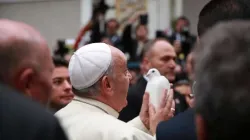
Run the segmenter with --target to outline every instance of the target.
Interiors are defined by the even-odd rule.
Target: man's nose
[[[69,81],[65,80],[64,83],[65,90],[66,89],[70,89],[71,91],[72,87]]]
[[[169,67],[173,69],[176,67],[176,63],[175,60],[171,60],[169,63]]]

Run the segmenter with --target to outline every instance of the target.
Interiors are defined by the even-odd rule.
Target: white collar
[[[88,104],[97,108],[98,108],[104,112],[116,118],[118,118],[119,114],[119,113],[109,106],[99,101],[93,99],[80,97],[79,96],[75,96],[73,100],[76,101],[78,101],[82,103]]]

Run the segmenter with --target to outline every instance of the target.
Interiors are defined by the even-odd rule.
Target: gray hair
[[[201,39],[198,47],[197,47],[195,60],[196,64],[195,72],[197,84],[195,91],[195,109],[197,114],[201,115],[204,121],[208,140],[217,140],[221,139],[228,140],[240,139],[244,138],[248,139],[250,138],[247,130],[250,129],[250,86],[249,87],[250,79],[250,22],[238,21],[232,21],[234,22],[222,23],[217,25],[208,31],[206,33]]]
[[[112,77],[114,77],[113,68],[114,64],[113,59],[112,57],[111,62],[108,68],[101,78],[95,83],[89,87],[84,89],[80,89],[80,90],[74,88],[74,87],[72,88],[75,95],[76,94],[78,96],[95,96],[99,94],[100,92],[100,90],[101,80],[103,76],[108,75]]]

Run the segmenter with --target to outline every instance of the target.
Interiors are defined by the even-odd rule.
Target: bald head
[[[116,58],[122,59],[126,59],[126,58],[123,52],[115,47],[111,46],[110,45],[111,51],[111,52],[113,60],[118,59]]]
[[[28,25],[23,23],[3,19],[5,20],[0,20],[0,63],[5,65],[1,65],[0,72],[0,78],[1,80],[6,81],[10,80],[11,72],[15,72],[16,69],[17,71],[17,67],[21,67],[20,65],[24,66],[25,65],[37,65],[39,64],[35,64],[35,59],[39,56],[39,52],[45,49],[48,49],[47,46],[46,42],[40,34],[40,33],[35,30],[35,29]]]
[[[162,50],[171,51],[171,52],[175,51],[173,47],[168,41],[164,40],[157,40],[154,44],[149,52],[152,54],[150,55],[159,55],[157,54],[161,53]]]
[[[160,50],[161,52],[162,48],[167,48],[171,50],[174,50],[173,46],[166,40],[164,39],[157,39],[155,40],[149,41],[145,46],[143,50],[143,57],[151,57],[152,54],[156,54],[156,56],[158,52],[156,51]]]
[[[0,20],[0,74],[0,81],[11,86],[16,89],[29,96],[35,100],[45,104],[47,103],[49,95],[51,91],[52,85],[51,81],[53,68],[52,58],[51,58],[47,44],[43,37],[40,34],[40,33],[30,26],[24,23],[7,20],[3,19],[5,20]]]
[[[124,65],[126,66],[127,65],[126,61],[126,57],[124,53],[120,50],[115,47],[109,45],[111,51],[112,59],[109,67],[107,72],[110,76],[114,77],[116,76],[116,72],[115,72],[117,67],[120,67]]]

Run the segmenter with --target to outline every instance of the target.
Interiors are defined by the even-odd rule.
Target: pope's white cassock
[[[57,116],[70,140],[153,140],[154,138],[147,129],[141,121],[139,117],[137,117],[133,120],[127,123],[118,120],[118,112],[111,107],[97,100],[76,96],[75,97],[72,102],[62,109],[58,111],[55,115]],[[96,43],[84,46],[76,51],[72,57],[69,64],[69,72],[70,78],[72,85],[75,89],[83,89],[88,87],[94,84],[104,73],[108,68],[111,63],[112,56],[111,51],[109,46],[103,43]]]
[[[56,114],[65,130],[70,140],[152,140],[153,138],[149,133],[147,129],[138,117],[131,121],[127,123],[121,121],[117,119],[119,114],[115,110],[108,106],[102,103],[95,100],[87,99],[85,98],[75,97],[73,101],[67,106],[58,112]]]

